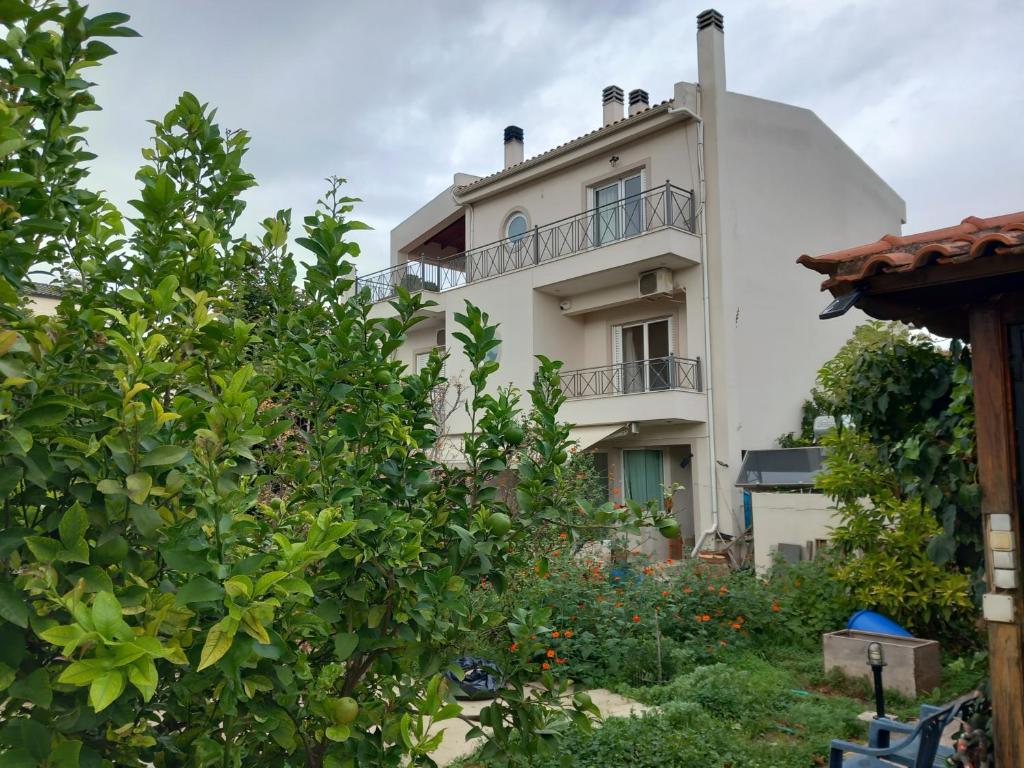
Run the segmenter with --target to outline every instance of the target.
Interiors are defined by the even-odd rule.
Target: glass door
[[[615,363],[620,372],[618,391],[629,394],[668,389],[673,385],[673,358],[671,348],[671,318],[662,318],[614,328],[615,337],[614,341]]]
[[[596,218],[595,245],[599,245],[619,239],[619,182],[595,190],[595,214]]]
[[[643,173],[638,173],[594,189],[594,246],[600,245],[637,234],[644,230],[643,204]]]
[[[659,510],[663,505],[663,469],[662,450],[623,450],[625,492],[627,499],[643,504],[650,500],[656,500]]]

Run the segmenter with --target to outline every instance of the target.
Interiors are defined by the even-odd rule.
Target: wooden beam
[[[1020,540],[1021,518],[1016,485],[1015,441],[1009,355],[1006,326],[1007,314],[994,304],[982,304],[970,310],[970,326],[976,418],[978,461],[985,535],[988,584],[992,592],[993,564],[988,545],[992,514],[1009,514],[1016,542],[1015,562],[1018,588],[1009,592],[1014,602],[1015,615],[1012,622],[988,622],[993,720],[997,766],[1019,765],[1024,751],[1024,635],[1022,625],[1024,606],[1021,596]]]

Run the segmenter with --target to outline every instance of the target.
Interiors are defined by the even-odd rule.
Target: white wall
[[[772,564],[777,545],[781,543],[806,546],[807,542],[830,538],[832,529],[839,521],[830,499],[822,494],[805,493],[753,492],[752,497],[754,552],[755,567],[760,573],[768,570]]]

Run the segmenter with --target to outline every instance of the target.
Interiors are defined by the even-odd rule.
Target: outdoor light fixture
[[[865,293],[865,289],[861,287],[855,287],[852,291],[835,298],[819,315],[819,319],[830,319],[844,315]]]
[[[886,665],[882,645],[878,642],[870,642],[867,646],[867,663],[872,668],[876,708],[876,719],[885,718],[885,706],[882,676],[882,668]],[[889,746],[889,731],[882,730],[879,734],[879,742],[878,746],[883,748]]]

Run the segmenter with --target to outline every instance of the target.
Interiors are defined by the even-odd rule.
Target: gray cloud
[[[676,0],[476,2],[272,2],[265,0],[93,2],[92,11],[127,10],[142,38],[113,41],[120,52],[92,74],[103,111],[90,117],[90,142],[98,157],[91,182],[122,205],[135,193],[133,176],[149,134],[147,119],[161,116],[183,89],[216,106],[223,126],[249,129],[253,138],[248,164],[261,185],[247,195],[246,227],[253,232],[259,219],[283,207],[293,207],[297,219],[313,207],[328,174],[348,177],[349,193],[365,199],[357,214],[376,229],[359,237],[364,254],[360,272],[386,265],[389,229],[448,184],[454,171],[486,174],[500,167],[502,127],[512,122],[525,128],[528,156],[597,127],[600,117],[599,90],[609,83],[648,89],[654,102],[669,97],[675,80],[696,80],[695,14],[704,7]],[[1019,139],[1024,118],[1023,50],[1024,4],[1010,0],[926,0],[833,2],[829,0],[724,1],[729,89],[812,108],[908,201],[908,231],[948,225],[967,215],[990,215],[1024,208],[1024,144]]]

